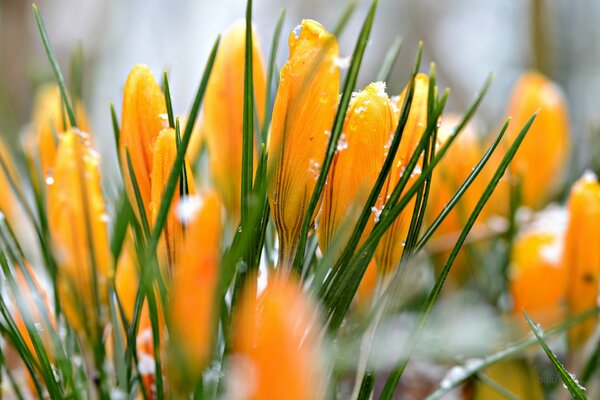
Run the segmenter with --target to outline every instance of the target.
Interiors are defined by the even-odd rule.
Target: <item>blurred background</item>
[[[491,0],[487,1],[461,0],[433,1],[381,0],[372,36],[358,82],[361,87],[373,80],[387,51],[397,35],[403,38],[402,52],[388,86],[389,94],[398,94],[406,82],[419,39],[423,40],[425,59],[422,69],[426,71],[431,60],[436,62],[441,85],[452,89],[448,110],[461,112],[490,72],[495,73],[496,79],[478,115],[484,131],[495,132],[504,116],[511,88],[520,73],[531,68],[539,69],[563,88],[569,100],[576,155],[589,143],[598,120],[597,111],[600,107],[600,71],[597,67],[600,61],[600,3],[592,1],[542,0]],[[185,115],[201,75],[206,58],[216,36],[244,14],[245,0],[196,1],[192,0],[163,1],[157,0],[39,0],[39,6],[53,45],[67,76],[73,48],[82,45],[84,57],[83,95],[101,152],[105,157],[114,158],[109,109],[110,101],[119,111],[123,85],[129,70],[137,63],[147,63],[158,76],[164,68],[169,71],[176,113]],[[6,136],[15,136],[29,119],[34,91],[39,84],[53,77],[37,32],[31,10],[31,0],[0,0],[0,127]],[[287,56],[286,34],[304,18],[314,18],[332,30],[348,0],[319,1],[315,0],[257,0],[254,6],[254,20],[261,39],[263,54],[267,55],[275,23],[281,8],[287,11],[277,65],[282,66]],[[350,55],[369,1],[357,0],[357,9],[340,39],[341,56]],[[575,158],[582,166],[587,162],[583,155]],[[117,165],[109,159],[103,167]]]

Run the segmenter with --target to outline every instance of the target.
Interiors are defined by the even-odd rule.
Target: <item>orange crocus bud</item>
[[[151,176],[151,202],[150,206],[151,214],[151,220],[155,222],[163,197],[163,193],[175,161],[177,153],[177,144],[176,133],[174,129],[169,128],[160,132],[157,138],[153,155],[153,162]],[[160,246],[163,260],[171,273],[171,268],[177,264],[182,245],[183,231],[184,226],[180,220],[176,215],[175,209],[180,200],[180,186],[175,191],[164,228],[163,235]],[[187,160],[185,162],[187,195],[193,195],[195,192],[194,182],[191,168]],[[181,180],[177,183],[181,185]]]
[[[10,220],[14,215],[17,210],[15,208],[15,198],[14,193],[9,181],[9,177],[16,183],[18,184],[17,174],[12,160],[6,147],[4,140],[0,136],[0,193],[3,193],[0,197],[0,211]],[[2,166],[6,167],[5,171]]]
[[[415,80],[414,94],[406,126],[404,127],[402,139],[392,167],[383,188],[375,210],[375,220],[385,206],[386,202],[403,175],[405,168],[425,130],[427,125],[427,110],[429,83],[428,77],[423,74],[418,74]],[[404,242],[406,238],[415,204],[414,198],[405,208],[386,232],[381,239],[375,253],[375,257],[378,269],[383,274],[389,273],[400,261],[404,247]],[[422,172],[419,163],[415,168],[408,182],[406,187],[410,187]],[[408,88],[405,88],[397,103],[397,107],[401,110]]]
[[[139,285],[139,279],[138,262],[131,230],[129,229],[120,255],[118,261],[115,273],[115,290],[128,322],[132,320],[135,306],[135,301]]]
[[[228,387],[230,398],[272,400],[279,399],[300,400],[317,399],[322,397],[323,384],[319,353],[317,312],[295,281],[286,279],[279,273],[269,281],[266,288],[257,299],[255,288],[246,291],[234,324],[233,359]]]
[[[158,134],[168,126],[166,115],[167,111],[164,96],[150,69],[144,65],[137,65],[131,71],[126,82],[123,96],[122,119],[119,148],[126,190],[130,201],[139,218],[139,214],[135,194],[129,172],[127,160],[127,152],[129,152],[134,173],[145,209],[146,214],[150,219],[151,183],[151,174],[153,163],[153,151]]]
[[[208,192],[189,199],[191,207],[196,211],[185,211],[196,215],[191,216],[179,265],[174,274],[169,318],[170,322],[169,331],[173,352],[174,364],[178,366],[172,371],[179,377],[197,380],[206,364],[210,360],[215,322],[214,306],[219,273],[221,234],[221,204],[215,192]]]
[[[338,151],[334,157],[331,171],[325,189],[321,217],[318,228],[319,244],[323,252],[331,254],[334,261],[348,242],[362,210],[376,181],[385,159],[385,148],[395,127],[395,112],[385,90],[385,85],[382,81],[370,85],[363,91],[357,94],[351,102],[347,113],[342,136],[338,145]],[[374,220],[370,219],[361,239],[361,243],[368,236],[374,224]]]
[[[269,153],[267,175],[268,181],[268,196],[279,239],[279,265],[291,265],[300,236],[302,223],[320,171],[320,164],[324,158],[330,131],[338,102],[339,82],[339,70],[335,61],[338,54],[337,40],[323,26],[313,20],[305,20],[290,33],[289,42],[290,53],[288,61],[281,70],[280,83],[275,101],[272,123],[268,145]]]
[[[214,66],[207,88],[203,110],[204,122],[203,131],[207,147],[212,179],[214,186],[222,200],[232,224],[237,227],[240,219],[241,201],[242,140],[243,118],[245,51],[245,37],[246,29],[244,20],[235,24],[223,35]],[[257,36],[253,30],[253,47],[252,56],[255,108],[259,123],[263,124],[266,82],[264,63]]]
[[[510,144],[515,139],[521,128],[536,110],[540,111],[511,164],[511,171],[519,176],[522,181],[522,201],[523,205],[536,208],[542,206],[552,190],[556,189],[568,158],[570,143],[568,113],[566,101],[560,88],[538,72],[526,72],[518,81],[512,95],[507,114],[513,118],[506,135]]]
[[[568,271],[567,301],[570,314],[575,315],[590,309],[597,305],[599,290],[600,262],[600,203],[600,185],[593,173],[588,173],[573,185],[568,201],[568,212],[569,216],[565,240],[563,263]],[[572,328],[569,332],[569,343],[574,348],[582,346],[594,332],[598,319],[592,318]]]
[[[33,130],[37,137],[37,143],[42,172],[44,178],[51,174],[55,162],[55,158],[59,139],[71,126],[62,100],[59,88],[56,84],[49,84],[42,87],[36,95],[33,113]],[[79,129],[85,132],[90,132],[87,116],[82,105],[75,103],[75,117]],[[34,156],[33,159],[38,158]]]
[[[538,214],[534,223],[530,226],[515,239],[512,250],[510,269],[510,290],[514,303],[514,311],[520,321],[522,318],[522,311],[526,311],[534,319],[544,325],[551,325],[562,320],[564,314],[562,305],[566,292],[567,269],[561,261],[563,248],[564,230],[566,223],[566,213],[564,209],[552,207],[546,211]]]
[[[48,180],[48,221],[53,240],[58,267],[57,278],[58,295],[66,318],[75,329],[88,335],[97,332],[96,328],[103,325],[107,316],[108,286],[112,278],[112,258],[108,238],[105,204],[101,188],[99,170],[99,158],[96,152],[89,147],[89,136],[81,131],[70,129],[62,135],[58,146],[52,180]],[[100,316],[96,313],[98,305]]]

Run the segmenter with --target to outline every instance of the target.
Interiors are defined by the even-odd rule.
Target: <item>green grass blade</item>
[[[149,221],[146,214],[145,207],[137,181],[129,151],[130,150],[126,149],[126,154],[128,171],[130,176],[137,205],[140,214],[141,224],[145,236],[149,238],[150,232],[150,226]]]
[[[83,65],[84,63],[83,46],[80,41],[75,47],[73,51],[71,56],[70,75],[71,93],[74,99],[80,101],[82,100],[83,84]],[[77,102],[73,105],[77,107]]]
[[[122,250],[125,241],[130,220],[134,216],[129,202],[124,192],[121,192],[120,199],[118,202],[117,211],[112,230],[110,243],[111,251],[115,265],[116,265]]]
[[[354,13],[356,9],[357,5],[357,0],[349,0],[338,20],[334,26],[332,33],[337,37],[339,37],[345,29],[350,19]]]
[[[319,202],[333,159],[342,130],[346,112],[357,80],[358,75],[373,23],[378,3],[378,0],[374,0],[371,5],[370,9],[365,20],[354,50],[338,108],[333,124],[324,160],[321,164],[322,166],[304,218],[297,252],[293,264],[293,269],[298,276],[302,275],[302,267],[304,263],[304,253],[307,241],[308,233],[315,210]]]
[[[381,67],[377,75],[377,81],[382,81],[386,82],[389,81],[392,72],[401,50],[403,41],[401,37],[396,37],[390,48],[386,54],[385,58]]]
[[[163,71],[163,90],[167,111],[169,127],[175,129],[175,121],[172,104],[172,100],[170,92],[170,88],[169,84],[167,71]]]
[[[367,371],[364,376],[361,385],[358,395],[357,400],[369,400],[371,397],[374,389],[375,377],[371,371]]]
[[[441,292],[443,286],[455,259],[465,241],[467,236],[478,217],[481,211],[491,196],[523,140],[529,128],[533,122],[537,114],[536,112],[527,122],[507,152],[470,216],[463,229],[431,291],[424,306],[418,323],[410,335],[405,346],[406,350],[397,366],[392,370],[383,390],[381,399],[387,400],[391,399],[398,383],[410,358],[431,311]]]
[[[55,75],[66,110],[69,121],[72,127],[77,127],[76,119],[68,95],[63,75],[60,69],[57,59],[50,43],[48,35],[46,31],[45,26],[39,12],[37,5],[33,3],[32,8],[37,27],[47,55]]]
[[[527,313],[523,310],[523,314],[536,338],[553,365],[557,371],[565,386],[575,400],[587,400],[587,397],[584,393],[585,388],[578,383],[572,374],[569,373],[548,346],[543,338],[543,334],[540,327],[535,323]]]
[[[481,359],[481,362],[475,364],[469,368],[466,368],[464,374],[445,381],[444,386],[439,388],[428,396],[426,400],[439,400],[444,398],[450,392],[473,377],[476,374],[483,371],[488,367],[503,360],[512,358],[522,353],[531,346],[538,344],[538,341],[536,337],[529,336],[514,343],[495,353]],[[595,307],[577,315],[567,318],[559,324],[545,331],[545,337],[552,337],[563,333],[567,331],[572,327],[578,325],[587,320],[600,314],[600,307]]]
[[[243,118],[242,153],[241,207],[241,225],[245,227],[248,217],[248,207],[249,197],[252,190],[253,159],[254,145],[254,93],[253,70],[252,6],[252,0],[247,0],[246,13],[245,40],[244,89]]]
[[[271,101],[273,85],[273,77],[275,73],[275,63],[284,20],[285,18],[285,10],[282,10],[279,15],[273,35],[270,52],[266,84],[266,89],[264,111],[263,123],[261,135],[262,139],[262,143],[266,143],[272,112]]]
[[[600,368],[600,342],[598,342],[594,351],[590,356],[585,366],[581,375],[582,384],[586,385],[594,374],[597,369]]]

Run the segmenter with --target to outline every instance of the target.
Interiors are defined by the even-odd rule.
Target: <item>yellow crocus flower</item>
[[[573,315],[586,311],[597,305],[599,290],[600,264],[600,205],[600,185],[593,174],[588,173],[575,183],[569,196],[568,203],[568,212],[569,216],[565,240],[563,258],[564,268],[568,271],[567,290],[567,301],[569,312]],[[569,330],[569,343],[574,348],[581,347],[594,332],[598,319],[591,318]]]
[[[322,251],[333,256],[331,260],[335,261],[347,243],[357,222],[361,212],[376,181],[385,160],[386,145],[389,141],[395,127],[395,114],[392,104],[385,91],[385,84],[381,81],[368,86],[354,97],[349,106],[338,148],[324,192],[322,210],[318,230],[319,244]],[[361,242],[369,235],[375,220],[371,218],[361,238]]]
[[[133,169],[147,217],[150,218],[151,185],[150,181],[153,162],[153,152],[157,136],[164,128],[168,127],[166,105],[164,96],[150,69],[144,65],[137,65],[131,71],[126,82],[123,96],[122,117],[119,148],[124,181],[129,200],[139,218],[139,213],[135,194],[129,172],[126,153],[129,152]]]
[[[320,171],[320,164],[324,158],[328,139],[328,134],[331,129],[338,101],[339,83],[339,69],[336,63],[338,48],[336,39],[320,23],[310,20],[305,20],[292,31],[289,37],[290,54],[288,60],[281,70],[280,83],[274,105],[273,116],[268,146],[269,155],[267,172],[268,180],[268,196],[279,239],[279,264],[285,266],[291,265],[299,239],[303,220]]]
[[[96,332],[96,328],[103,325],[107,315],[108,287],[112,278],[112,258],[108,239],[106,210],[100,183],[99,164],[99,157],[89,144],[89,135],[78,130],[70,129],[61,136],[57,151],[52,182],[48,182],[48,221],[53,240],[58,267],[57,278],[58,295],[66,318],[75,329],[88,334]],[[96,304],[99,308],[100,316],[96,311]]]
[[[519,176],[522,181],[522,204],[534,208],[541,207],[560,181],[569,154],[570,140],[568,111],[566,101],[560,88],[541,74],[536,72],[527,72],[520,77],[513,92],[509,105],[508,116],[513,118],[506,135],[509,143],[513,142],[521,128],[536,110],[540,110],[526,137],[511,163],[511,171]]]
[[[203,134],[207,147],[212,179],[215,188],[221,197],[232,224],[237,227],[240,219],[241,201],[242,140],[243,118],[245,51],[245,21],[240,21],[235,24],[223,35],[207,88],[203,109]],[[263,123],[266,82],[266,73],[257,35],[253,31],[253,73],[255,108],[259,123]]]

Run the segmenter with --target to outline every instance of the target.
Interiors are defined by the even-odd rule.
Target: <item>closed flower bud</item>
[[[48,191],[48,221],[53,240],[58,267],[57,276],[58,293],[65,316],[75,329],[86,334],[96,334],[96,327],[101,327],[105,322],[108,297],[108,286],[112,278],[112,258],[108,238],[105,204],[101,188],[99,170],[99,157],[89,146],[87,134],[77,130],[69,130],[61,137],[56,156],[56,161]]]
[[[415,80],[415,89],[407,122],[404,128],[399,148],[377,204],[374,218],[378,220],[378,215],[384,209],[386,202],[403,175],[408,162],[416,148],[427,126],[427,110],[429,83],[428,77],[423,74],[418,74]],[[375,255],[378,270],[384,274],[391,272],[400,261],[404,248],[404,244],[408,231],[416,200],[413,198],[382,237],[376,250]],[[409,188],[418,178],[421,172],[420,161],[412,173],[406,187]],[[397,106],[401,110],[408,88],[406,88],[398,99]]]
[[[563,257],[564,267],[568,270],[567,291],[567,303],[570,314],[575,315],[590,309],[597,305],[599,290],[600,262],[600,203],[600,185],[593,174],[588,173],[575,183],[571,191],[568,201],[568,220]],[[581,347],[594,332],[598,319],[590,318],[574,327],[569,332],[569,343],[574,348]]]
[[[129,200],[139,218],[139,213],[132,181],[129,172],[127,160],[127,151],[130,156],[134,174],[140,191],[141,198],[145,208],[146,215],[150,218],[150,211],[149,207],[151,195],[151,186],[150,179],[153,163],[153,151],[158,134],[168,126],[166,118],[167,112],[164,96],[150,69],[144,65],[137,65],[131,71],[126,82],[123,96],[122,119],[119,148],[124,181]]]
[[[381,82],[370,84],[364,91],[357,94],[351,102],[344,125],[343,134],[338,144],[338,151],[334,157],[330,174],[324,191],[322,211],[318,228],[319,245],[323,253],[329,254],[335,261],[348,241],[370,194],[385,160],[386,146],[395,127],[395,114],[391,103],[385,92],[385,84]],[[374,219],[370,218],[361,239],[361,243],[368,236],[374,224]]]
[[[61,96],[58,86],[54,84],[49,84],[42,87],[36,95],[33,113],[33,130],[34,134],[37,139],[37,144],[42,173],[44,178],[51,174],[54,164],[59,139],[71,126]],[[88,120],[83,106],[77,103],[74,103],[75,118],[79,129],[85,132],[90,132]],[[33,155],[33,159],[38,158]]]
[[[518,319],[524,322],[521,314],[524,310],[542,325],[552,325],[562,320],[564,316],[563,302],[565,298],[568,269],[562,264],[562,257],[566,212],[562,209],[552,209],[537,215],[534,224],[518,235],[514,242],[511,255],[510,274],[510,290],[514,303],[514,312]],[[528,326],[522,325],[529,331]]]
[[[538,108],[539,113],[529,130],[527,135],[511,163],[511,171],[520,177],[522,188],[522,204],[534,208],[541,207],[560,182],[563,170],[568,159],[570,143],[568,113],[566,101],[560,88],[550,81],[544,76],[535,72],[529,72],[522,75],[515,87],[509,105],[508,114],[512,119],[507,135],[510,144],[516,138],[521,128]]]
[[[151,176],[151,202],[150,206],[151,214],[151,221],[155,221],[162,201],[164,191],[176,158],[177,152],[177,142],[175,130],[169,128],[160,132],[156,140],[153,156],[153,162]],[[163,263],[171,273],[171,267],[177,265],[182,245],[183,233],[184,226],[176,214],[175,209],[181,198],[180,193],[181,183],[180,179],[171,203],[171,207],[166,220],[163,231],[163,236],[160,245],[160,251]],[[193,195],[195,192],[194,182],[190,165],[186,159],[185,163],[187,195]]]
[[[255,288],[246,291],[242,300],[234,326],[233,360],[229,374],[228,394],[230,398],[272,400],[280,399],[299,400],[317,399],[322,397],[323,382],[318,350],[319,348],[318,335],[320,327],[317,320],[317,312],[296,283],[279,275],[272,278],[257,299]]]
[[[116,292],[127,321],[131,321],[133,316],[135,305],[135,301],[139,286],[139,281],[138,262],[131,230],[129,229],[120,255],[118,261],[115,273],[115,290]]]
[[[268,146],[269,153],[267,175],[268,181],[268,196],[279,239],[280,265],[291,265],[299,239],[302,225],[320,170],[320,164],[324,158],[328,139],[328,134],[331,129],[338,102],[339,82],[339,69],[336,64],[338,48],[336,39],[320,24],[311,20],[305,20],[290,33],[289,42],[290,54],[287,62],[281,70],[280,83],[274,105],[273,116]]]
[[[241,205],[242,138],[244,93],[245,45],[245,21],[240,21],[234,25],[223,35],[207,88],[203,111],[204,121],[203,132],[207,147],[212,181],[222,200],[233,225],[239,225]],[[255,110],[261,125],[264,115],[265,93],[266,84],[265,69],[257,35],[253,32],[253,47],[252,56]]]
[[[192,198],[196,210],[189,223],[179,266],[175,272],[171,293],[169,334],[173,346],[172,363],[177,366],[172,373],[179,378],[191,378],[194,382],[201,374],[203,369],[210,359],[214,337],[216,319],[215,310],[216,291],[219,275],[221,234],[221,204],[215,192],[208,192]]]

